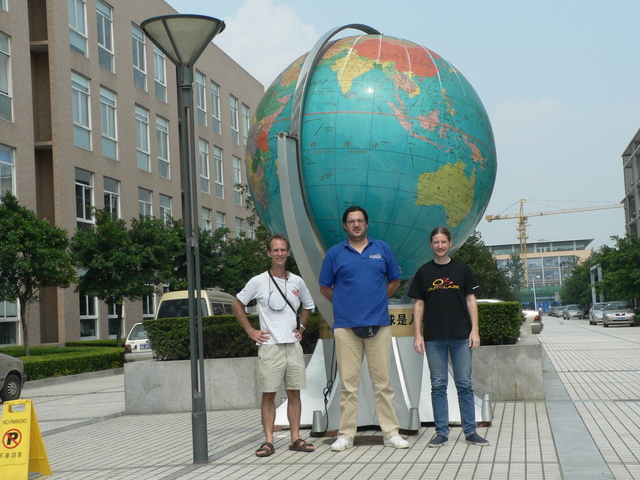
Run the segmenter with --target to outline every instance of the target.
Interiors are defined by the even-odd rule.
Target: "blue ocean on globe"
[[[328,45],[312,71],[302,110],[300,139],[302,188],[312,224],[325,250],[346,238],[341,221],[343,211],[350,205],[360,205],[369,212],[369,237],[384,240],[391,246],[401,267],[403,279],[411,278],[421,265],[432,258],[428,235],[437,226],[445,226],[451,231],[455,248],[459,247],[475,229],[487,206],[494,186],[497,166],[494,139],[488,116],[475,90],[456,68],[433,51],[407,40],[381,35],[360,35],[340,39]],[[281,203],[278,170],[277,133],[289,131],[293,95],[305,55],[293,62],[268,88],[256,112],[247,143],[247,171],[250,190],[259,216],[271,232],[286,233]]]

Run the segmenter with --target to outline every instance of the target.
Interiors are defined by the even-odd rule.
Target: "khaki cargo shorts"
[[[286,390],[302,390],[307,388],[305,365],[302,347],[298,341],[294,343],[268,345],[261,345],[258,349],[258,378],[260,391],[264,393],[277,392],[283,381]]]

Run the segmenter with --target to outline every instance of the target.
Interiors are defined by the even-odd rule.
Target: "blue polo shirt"
[[[391,249],[388,244],[381,240],[369,239],[369,243],[361,253],[350,246],[347,240],[330,248],[324,258],[319,280],[320,286],[333,287],[333,294],[332,298],[334,318],[333,328],[346,328],[364,326],[385,326],[390,325],[387,290],[387,283],[399,279],[401,275],[400,269]]]

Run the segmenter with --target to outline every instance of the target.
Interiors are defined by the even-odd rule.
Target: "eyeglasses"
[[[284,310],[287,306],[286,296],[287,294],[287,289],[286,285],[287,281],[285,278],[284,299],[280,292],[276,292],[275,298],[272,302],[272,294],[274,293],[274,289],[270,289],[268,299],[268,307],[273,311],[278,312]],[[278,305],[278,297],[282,302],[282,306]]]
[[[363,219],[351,219],[346,221],[346,223],[350,225],[358,223],[359,224],[364,224],[367,222]]]

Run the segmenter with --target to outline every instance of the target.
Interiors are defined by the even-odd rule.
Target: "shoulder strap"
[[[298,314],[298,311],[295,310],[284,293],[283,293],[270,271],[268,269],[268,273],[271,279],[279,292],[284,299],[287,304],[292,310],[296,315],[297,329],[300,330],[300,318]]]

